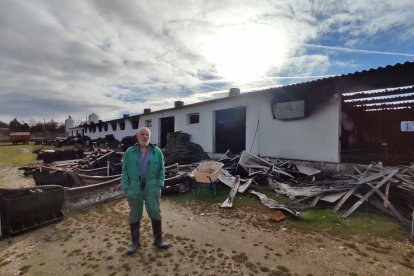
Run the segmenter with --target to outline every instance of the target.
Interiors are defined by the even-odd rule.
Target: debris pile
[[[36,186],[40,187],[44,187],[48,185],[57,185],[65,188],[65,210],[69,210],[80,209],[111,198],[115,198],[122,195],[120,187],[122,168],[122,153],[110,150],[99,149],[85,155],[82,159],[61,160],[48,163],[39,164],[18,168],[24,171],[24,176],[32,175]],[[192,182],[192,178],[178,169],[178,163],[165,167],[166,177],[163,188],[161,192],[165,194],[182,193],[190,190]]]
[[[414,195],[414,166],[384,167],[380,164],[362,165],[354,165],[352,174],[335,175],[331,173],[322,172],[316,169],[286,161],[272,161],[260,158],[244,151],[239,157],[227,152],[221,161],[224,165],[223,169],[218,178],[223,183],[232,188],[237,186],[237,192],[241,193],[248,192],[259,197],[262,203],[270,208],[285,211],[296,217],[299,213],[294,209],[301,207],[303,203],[310,203],[309,207],[314,207],[321,201],[335,204],[334,209],[336,211],[347,206],[347,210],[342,214],[342,218],[347,218],[363,204],[369,204],[382,213],[394,217],[405,227],[411,229],[413,221]],[[269,185],[277,194],[289,197],[294,202],[286,206],[266,197],[250,188],[252,183]],[[222,206],[227,208],[232,206],[232,190],[229,197]]]
[[[174,163],[185,164],[198,162],[202,160],[208,160],[209,156],[205,153],[200,145],[192,142],[190,142],[190,135],[186,133],[180,132],[176,132],[172,133],[167,133],[167,141],[164,153],[165,159],[165,163],[168,164]]]

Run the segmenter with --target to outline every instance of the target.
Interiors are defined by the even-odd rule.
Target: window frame
[[[187,124],[190,125],[199,124],[200,122],[200,114],[198,113],[191,113],[187,114]],[[192,122],[191,119],[193,116],[193,119],[196,115],[197,117],[197,122]]]

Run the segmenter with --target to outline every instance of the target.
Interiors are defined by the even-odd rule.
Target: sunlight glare
[[[219,75],[226,79],[240,83],[247,83],[264,77],[264,74],[271,68],[280,66],[287,52],[287,42],[281,33],[269,27],[261,25],[256,25],[247,27],[232,27],[211,37],[202,47],[203,53],[210,63],[215,65]]]

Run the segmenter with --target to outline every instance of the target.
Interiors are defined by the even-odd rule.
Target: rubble
[[[230,188],[229,196],[219,207],[224,208],[233,208],[237,193],[244,194],[248,193],[258,197],[261,203],[268,207],[279,211],[279,217],[283,217],[283,212],[294,217],[300,217],[299,208],[314,208],[319,204],[331,204],[334,211],[344,210],[341,216],[345,220],[362,206],[368,204],[385,215],[393,217],[406,228],[411,230],[414,239],[414,222],[413,218],[414,200],[414,165],[410,166],[384,167],[380,162],[367,165],[352,165],[353,172],[345,174],[333,174],[289,161],[262,158],[246,152],[236,155],[228,151],[218,162],[210,160],[199,163],[186,161],[191,160],[198,160],[205,157],[204,151],[185,150],[179,154],[181,147],[188,147],[189,138],[187,134],[179,132],[169,135],[168,164],[165,168],[165,184],[161,194],[185,193],[190,190],[195,183],[203,183],[214,186],[219,181]],[[102,149],[86,154],[82,159],[55,161],[51,163],[22,167],[26,175],[32,174],[37,186],[56,184],[64,187],[65,195],[64,210],[84,208],[92,204],[123,195],[120,189],[121,159],[122,153]],[[282,204],[264,194],[254,190],[255,185],[269,186],[276,195],[286,196],[293,201],[288,204]],[[183,167],[192,168],[187,172],[183,171]]]
[[[309,203],[308,208],[316,207],[319,202],[323,201],[329,204],[334,204],[333,209],[337,211],[346,205],[348,209],[341,216],[344,220],[364,204],[369,204],[383,214],[394,217],[406,228],[412,230],[414,237],[414,222],[413,218],[414,198],[414,166],[383,167],[381,163],[368,165],[353,165],[354,172],[350,174],[329,174],[314,168],[287,161],[276,160],[272,161],[244,152],[239,157],[227,151],[222,160],[224,166],[218,178],[225,185],[233,189],[235,181],[235,175],[240,174],[240,183],[237,189],[239,193],[249,192],[259,197],[262,203],[270,208],[282,210],[296,216],[300,215],[294,208],[299,207],[305,203]],[[294,201],[287,205],[283,205],[261,193],[256,192],[250,187],[253,184],[270,186],[276,194],[288,197]]]

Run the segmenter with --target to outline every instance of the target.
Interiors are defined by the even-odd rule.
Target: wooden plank
[[[364,171],[365,172],[362,172],[359,178],[360,179],[361,179],[367,176],[371,169],[372,169],[373,165],[374,164],[369,164],[371,165],[368,165]]]
[[[411,228],[411,241],[414,241],[414,209],[413,211],[412,217]]]
[[[315,197],[315,198],[311,204],[312,207],[315,207],[317,203],[320,199],[322,196],[323,195],[319,195]]]
[[[384,200],[383,206],[385,207],[383,208],[388,208],[388,204],[387,203],[389,196],[389,192],[390,184],[392,183],[388,182],[386,185],[385,190],[385,196],[387,200]]]
[[[342,206],[349,198],[359,187],[359,185],[356,185],[346,193],[336,205],[334,209],[335,212],[339,210]]]
[[[409,229],[410,225],[410,221],[402,216],[396,209],[393,205],[385,196],[380,190],[376,190],[375,192],[385,201],[386,201],[388,206],[392,213],[394,217],[400,221],[403,225],[405,227]],[[372,184],[368,183],[368,184],[371,188],[375,188]]]
[[[371,198],[367,200],[367,202],[385,214],[391,217],[393,217],[394,216],[392,212],[388,209],[385,209],[383,206],[381,201],[379,201],[379,199],[371,197]],[[364,196],[358,193],[354,193],[354,197],[355,196],[359,198],[361,198]]]
[[[351,214],[366,200],[376,191],[398,172],[398,169],[394,169],[381,181],[372,189],[366,194],[357,202],[344,214],[343,213],[342,218],[346,218]],[[366,178],[367,179],[370,177]]]
[[[358,167],[353,164],[352,166],[354,170],[355,170],[357,174],[361,174],[362,172],[357,168]]]
[[[401,180],[408,183],[409,184],[414,185],[414,181],[412,181],[408,180],[400,175],[396,175],[396,179],[397,178]]]
[[[368,177],[365,177],[364,174],[368,173],[368,172],[372,167],[372,165],[369,165],[367,169],[361,176],[361,179],[359,179],[355,186],[347,192],[337,204],[334,209],[335,212],[339,210],[342,206],[349,198],[360,186],[360,185],[365,183],[382,177],[386,175],[389,171],[384,172],[380,172],[376,174],[374,174]]]

